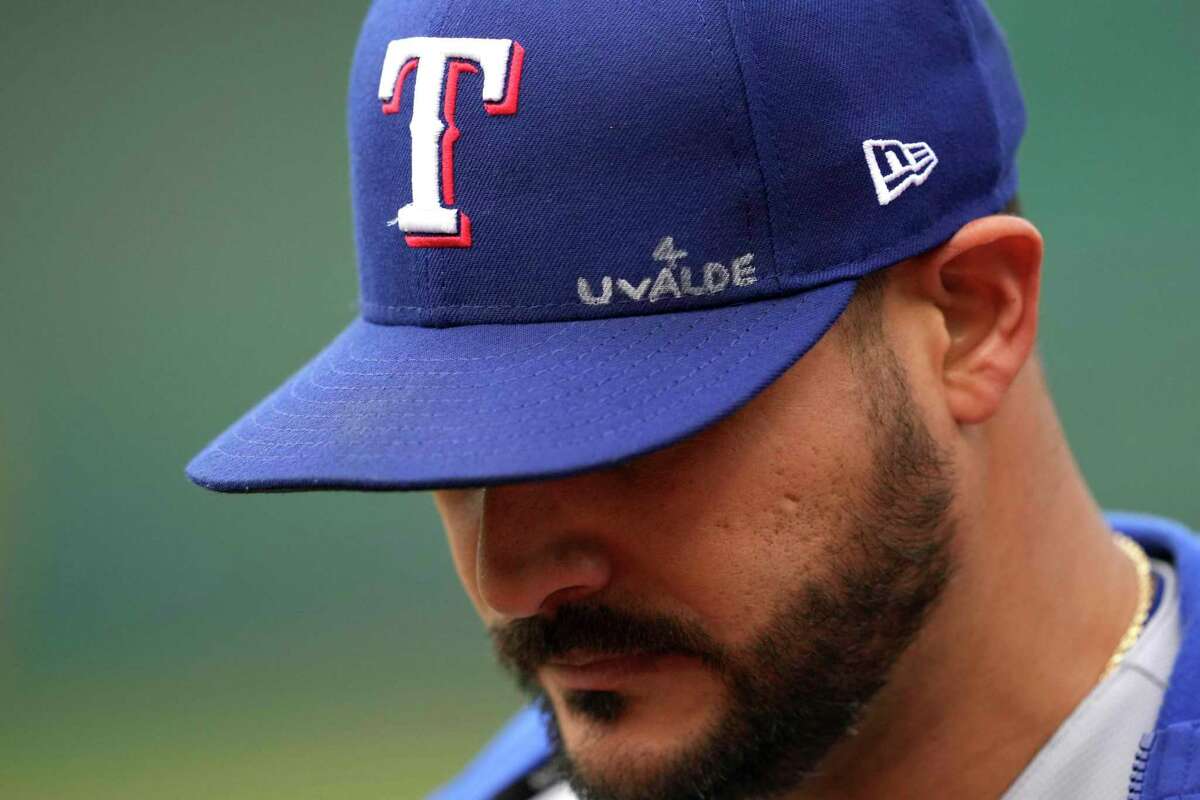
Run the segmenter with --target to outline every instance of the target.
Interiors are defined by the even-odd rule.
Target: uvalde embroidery
[[[731,260],[729,266],[719,262],[707,262],[696,275],[690,267],[679,265],[688,253],[677,248],[672,236],[663,238],[652,253],[654,260],[666,263],[655,275],[643,276],[634,283],[625,278],[602,277],[598,294],[590,281],[583,277],[577,279],[577,292],[582,302],[588,305],[605,305],[615,302],[641,302],[654,303],[666,298],[678,299],[687,296],[702,296],[722,293],[731,286],[743,287],[757,283],[752,252]]]

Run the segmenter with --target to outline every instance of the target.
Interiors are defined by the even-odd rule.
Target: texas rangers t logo
[[[399,113],[405,79],[411,71],[416,70],[411,126],[412,202],[399,209],[395,218],[388,223],[403,231],[409,247],[471,247],[471,230],[469,217],[455,207],[453,150],[460,133],[454,122],[459,76],[464,72],[477,73],[482,69],[482,97],[486,112],[492,115],[516,114],[524,50],[520,44],[510,39],[442,38],[418,37],[390,41],[384,61],[379,89],[384,114]]]

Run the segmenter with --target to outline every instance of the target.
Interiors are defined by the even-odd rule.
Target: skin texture
[[[654,797],[664,775],[675,774],[748,704],[735,676],[779,672],[777,685],[807,687],[773,706],[791,714],[828,696],[829,682],[854,687],[829,723],[790,731],[795,749],[776,748],[759,784],[730,782],[721,796],[808,798],[998,797],[1095,683],[1135,611],[1137,575],[1117,547],[1069,452],[1033,351],[1043,243],[1035,227],[1018,217],[999,215],[973,221],[934,251],[891,268],[883,285],[856,300],[828,336],[741,411],[683,442],[616,467],[559,480],[435,493],[458,574],[504,659],[550,702],[565,755],[582,782],[615,797]],[[554,662],[581,642],[598,640],[619,653],[644,649],[661,655],[622,676],[589,677],[582,697],[576,675]],[[872,656],[838,663],[816,658],[820,642]],[[901,448],[906,432],[927,445],[924,460]],[[856,584],[885,588],[868,603],[854,599]],[[823,592],[831,605],[794,605]],[[762,642],[790,642],[764,656]],[[901,573],[904,580],[890,586],[877,581]]]

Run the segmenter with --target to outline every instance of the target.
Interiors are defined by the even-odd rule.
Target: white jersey
[[[1002,800],[1122,800],[1127,797],[1133,763],[1141,735],[1153,730],[1182,637],[1177,583],[1174,570],[1168,562],[1152,560],[1152,569],[1162,583],[1159,606],[1117,669],[1100,683],[1077,706],[1004,794]]]

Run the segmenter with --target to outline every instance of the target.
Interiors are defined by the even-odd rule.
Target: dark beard
[[[852,511],[846,537],[831,543],[826,556],[827,578],[799,586],[751,646],[728,652],[701,630],[680,621],[585,604],[562,606],[552,618],[525,618],[493,632],[498,656],[546,711],[558,770],[583,800],[727,800],[776,797],[799,787],[836,742],[853,732],[869,703],[885,684],[894,665],[918,633],[952,572],[949,544],[954,529],[949,512],[953,495],[949,468],[914,407],[898,361],[876,360],[868,409],[873,428],[873,475],[864,497]],[[609,653],[677,654],[697,657],[721,676],[729,691],[729,706],[701,741],[648,776],[590,774],[573,760],[563,744],[551,706],[536,684],[536,669],[549,659],[578,647]],[[616,692],[574,692],[563,698],[570,709],[600,726],[618,723],[625,700]]]

